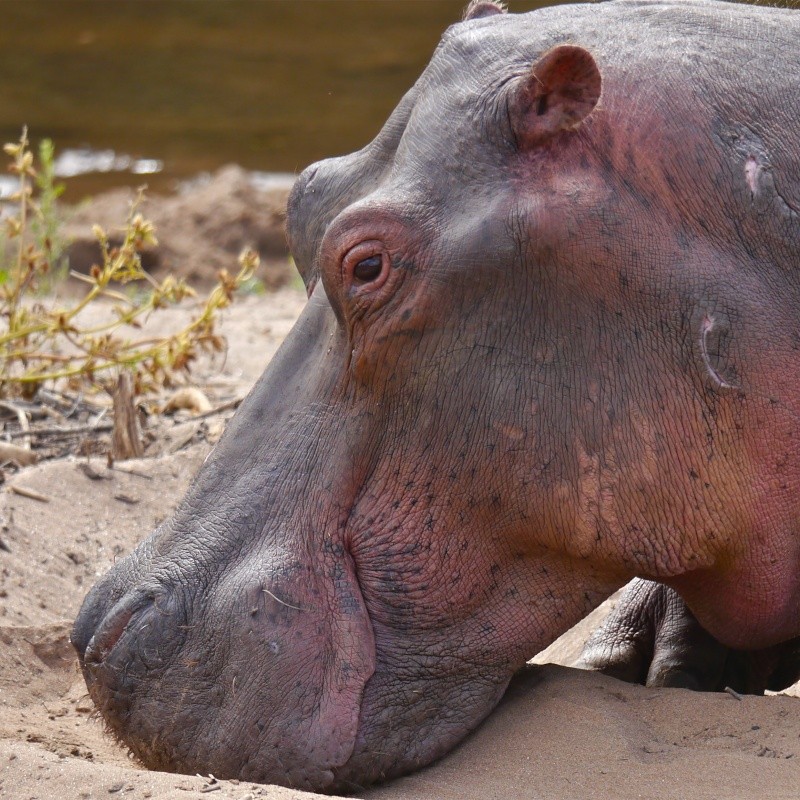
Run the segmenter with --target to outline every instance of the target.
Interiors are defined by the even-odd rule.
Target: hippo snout
[[[127,745],[133,755],[152,768],[191,773],[203,770],[224,777],[246,776],[251,779],[317,789],[332,787],[336,770],[347,762],[354,750],[363,689],[374,668],[371,630],[344,552],[322,573],[278,546],[265,534],[266,542],[258,554],[256,570],[246,558],[214,576],[196,557],[185,556],[182,570],[167,567],[162,556],[149,554],[133,563],[120,562],[88,596],[74,626],[72,638],[90,695],[113,734]],[[155,549],[167,553],[173,531],[165,528]],[[203,539],[203,529],[175,526],[181,534]]]
[[[70,638],[72,644],[82,665],[87,649],[108,609],[108,605],[99,596],[99,587],[95,587],[84,601],[78,616],[74,622]]]
[[[176,595],[164,592],[159,593],[136,590],[127,593],[104,613],[104,597],[89,598],[75,623],[72,638],[90,695],[97,706],[112,720],[112,727],[117,734],[124,735],[124,723],[129,714],[132,691],[142,679],[153,680],[170,663],[182,646],[185,636],[186,615]]]

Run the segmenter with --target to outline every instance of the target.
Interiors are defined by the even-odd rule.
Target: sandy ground
[[[125,472],[105,469],[104,459],[94,457],[87,475],[86,459],[71,458],[28,467],[10,478],[0,497],[0,797],[32,799],[124,797],[181,800],[212,793],[215,798],[295,798],[315,796],[273,787],[144,771],[106,736],[90,705],[68,638],[72,620],[90,584],[170,512],[221,431],[221,420],[189,421],[177,427],[158,449],[160,456],[122,463]],[[800,798],[800,699],[786,696],[737,699],[728,695],[699,695],[680,690],[647,690],[574,669],[534,666],[516,681],[499,709],[469,740],[439,764],[369,794],[377,798],[549,798]],[[246,298],[228,312],[223,329],[231,344],[226,362],[202,370],[198,380],[215,402],[243,393],[263,368],[302,307],[305,296],[286,287],[271,295]],[[570,665],[595,620],[590,619],[564,637],[548,655]],[[49,499],[45,502],[12,493],[10,486],[32,489]]]

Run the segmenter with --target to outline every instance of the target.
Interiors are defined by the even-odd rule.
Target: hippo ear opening
[[[509,108],[513,131],[519,147],[525,149],[539,145],[563,131],[576,129],[597,105],[601,92],[601,74],[593,57],[589,51],[579,46],[561,45],[545,53],[533,66],[531,70],[517,85],[512,95]]]

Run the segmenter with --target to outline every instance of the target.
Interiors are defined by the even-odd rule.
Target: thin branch
[[[16,431],[5,434],[12,439],[24,436],[33,436],[37,437],[54,436],[64,436],[77,435],[92,432],[107,432],[113,430],[113,423],[106,423],[102,424],[92,424],[70,427],[33,428],[28,431]]]

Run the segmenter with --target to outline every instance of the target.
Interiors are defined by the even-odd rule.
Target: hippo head
[[[658,92],[625,75],[636,35],[601,44],[624,16],[640,13],[634,3],[551,9],[516,19],[489,2],[476,2],[466,20],[447,30],[429,65],[371,144],[354,154],[317,163],[300,175],[289,202],[289,241],[310,297],[304,313],[207,460],[176,514],[96,585],[85,602],[72,634],[91,695],[114,734],[148,767],[248,779],[318,790],[346,790],[418,768],[451,749],[493,709],[516,669],[634,573],[662,577],[709,567],[714,555],[698,540],[687,546],[675,541],[675,497],[696,498],[680,507],[681,522],[694,531],[706,525],[701,505],[722,522],[745,483],[730,485],[725,506],[699,500],[727,463],[694,456],[707,445],[711,406],[742,379],[728,332],[735,298],[709,291],[708,251],[693,192],[668,195],[666,179],[699,187],[682,133],[671,138],[658,126],[673,110]],[[645,37],[654,64],[667,56],[674,36],[659,50]],[[627,102],[638,110],[632,122],[620,111]],[[677,210],[686,222],[675,237]],[[738,458],[731,438],[725,458]]]

